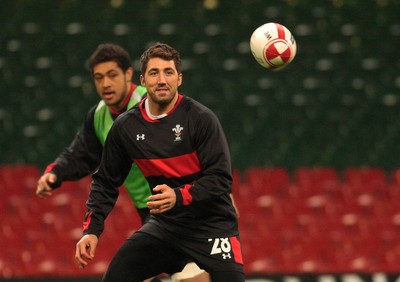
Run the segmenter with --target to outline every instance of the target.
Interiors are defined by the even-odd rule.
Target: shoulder
[[[147,91],[146,87],[142,86],[143,85],[138,85],[134,84],[134,88],[135,86],[134,92],[136,92],[140,94],[142,96],[147,93]]]
[[[85,120],[88,122],[92,122],[94,121],[94,117],[98,107],[98,104],[94,105],[90,108],[86,114],[86,116]]]
[[[212,112],[208,107],[196,100],[192,98],[187,96],[183,96],[182,103],[189,109],[194,111],[203,112]]]
[[[99,104],[94,105],[91,109],[90,111],[94,110],[92,111],[97,112],[103,109],[106,109],[107,107],[106,103],[102,100],[101,100],[97,103]]]
[[[129,109],[123,113],[122,113],[116,118],[114,122],[115,126],[122,126],[133,119],[134,116],[135,118],[138,114],[139,112],[138,103],[137,105]]]
[[[184,105],[191,114],[191,116],[201,118],[206,118],[208,117],[212,119],[217,119],[217,118],[214,112],[209,108],[203,104],[194,99],[187,96],[184,96],[182,100],[183,105]]]
[[[147,94],[147,90],[144,86],[133,84],[132,85],[132,90],[133,90],[131,98],[132,99],[136,102],[138,102],[142,100],[146,95]]]

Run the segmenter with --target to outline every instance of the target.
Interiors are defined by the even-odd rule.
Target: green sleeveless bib
[[[125,181],[124,185],[128,192],[132,200],[137,208],[145,208],[148,197],[152,194],[148,183],[142,173],[139,169],[136,164],[132,164],[132,168]],[[94,126],[96,134],[102,145],[104,146],[105,141],[111,127],[114,122],[111,115],[109,108],[102,99],[98,105],[95,111],[94,118]],[[146,93],[146,88],[142,86],[137,86],[132,95],[127,107],[127,110],[130,109],[138,103]]]

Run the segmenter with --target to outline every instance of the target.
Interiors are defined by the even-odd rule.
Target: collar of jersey
[[[146,111],[145,106],[145,102],[147,99],[147,97],[140,102],[140,110],[143,117],[146,121],[151,122],[158,122],[161,120],[159,119],[153,119],[149,117]],[[174,106],[167,114],[168,115],[170,115],[177,107],[180,103],[183,98],[183,96],[182,94],[178,94],[178,98],[177,101]]]
[[[123,101],[121,111],[118,111],[114,109],[111,107],[109,107],[111,114],[118,115],[125,111],[130,100],[135,89],[137,85],[136,85],[132,83],[130,92],[129,93],[125,99]]]

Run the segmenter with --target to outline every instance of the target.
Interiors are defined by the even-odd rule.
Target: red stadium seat
[[[392,173],[391,171],[390,179],[389,179],[392,184],[395,184],[400,185],[400,168],[395,168],[397,169],[393,169]]]
[[[362,194],[369,194],[376,199],[388,199],[388,193],[387,189],[388,185],[388,179],[386,173],[383,169],[374,167],[369,167],[367,168],[348,168],[344,170],[343,182],[346,187],[344,192],[350,197],[358,196]]]
[[[389,183],[380,169],[369,170],[349,168],[342,179],[333,168],[312,168],[300,167],[294,173],[293,182],[286,168],[248,168],[241,179],[239,171],[234,172],[234,196],[240,212],[239,221],[246,272],[254,274],[273,273],[307,272],[324,273],[330,272],[396,270],[400,259],[400,182],[395,179],[398,173],[394,171]],[[61,276],[74,276],[79,270],[73,259],[74,246],[82,234],[82,222],[86,209],[85,205],[90,187],[91,177],[75,182],[65,182],[60,190],[56,190],[51,198],[44,200],[37,198],[34,192],[39,171],[31,166],[26,174],[21,173],[21,168],[0,169],[1,182],[18,188],[6,190],[0,186],[2,195],[7,194],[2,203],[0,241],[8,243],[0,254],[0,275]],[[97,276],[104,272],[111,258],[122,243],[132,232],[140,227],[140,220],[125,189],[121,188],[120,198],[108,219],[96,257],[96,262],[79,275],[86,276]],[[384,198],[379,194],[382,190],[390,191]],[[349,190],[341,195],[342,189]],[[107,241],[107,248],[101,245]]]
[[[317,216],[326,215],[332,212],[329,208],[333,207],[328,205],[332,202],[335,203],[340,200],[340,193],[341,185],[340,178],[336,170],[330,167],[298,167],[294,173],[294,183],[293,188],[295,191],[295,201],[300,204],[297,204],[298,208],[302,208],[298,212],[311,214]]]
[[[21,193],[25,195],[30,195],[35,193],[37,181],[40,177],[41,173],[37,167],[32,165],[5,165],[0,167],[0,195],[6,197],[9,195]]]
[[[285,197],[290,194],[290,187],[291,181],[289,173],[285,168],[278,167],[272,168],[274,167],[257,168],[253,167],[246,170],[244,176],[244,183],[251,189],[251,193],[254,197],[265,195],[271,195],[279,197]]]
[[[300,167],[295,170],[294,175],[294,182],[296,189],[297,193],[302,197],[310,197],[318,195],[324,195],[333,189],[337,189],[339,185],[340,179],[336,170],[336,169],[329,167],[310,167],[312,168],[304,167]]]

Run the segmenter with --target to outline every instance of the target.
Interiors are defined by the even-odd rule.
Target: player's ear
[[[143,75],[140,75],[140,81],[142,86],[145,86],[145,80]]]
[[[126,79],[127,83],[128,82],[132,81],[133,76],[133,72],[134,72],[132,67],[131,67],[127,69],[125,73]]]
[[[178,85],[179,87],[182,83],[183,76],[181,72],[178,76]]]

